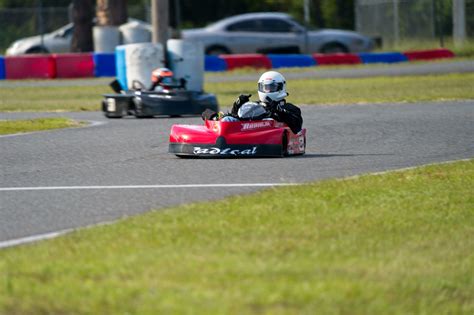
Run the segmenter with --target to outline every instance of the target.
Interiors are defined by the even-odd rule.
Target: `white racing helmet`
[[[273,101],[279,101],[285,98],[288,94],[286,91],[286,82],[284,77],[279,72],[273,71],[269,71],[262,74],[258,82],[258,92],[260,101],[264,102],[268,102],[268,97]]]

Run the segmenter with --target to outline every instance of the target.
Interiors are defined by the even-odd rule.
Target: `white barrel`
[[[120,45],[120,32],[118,27],[112,26],[93,26],[93,30],[94,52],[114,52],[116,46]]]
[[[119,27],[119,29],[122,35],[122,43],[125,44],[142,43],[151,42],[151,28],[143,23],[137,21],[133,21],[124,24]]]
[[[174,73],[174,77],[178,79],[183,78],[187,81],[186,89],[192,91],[203,91],[204,71],[204,45],[200,42],[189,40],[171,39],[167,41],[168,60],[171,69]]]
[[[151,43],[140,43],[136,44],[133,44],[118,46],[116,50],[117,77],[123,88],[126,81],[126,88],[130,89],[134,86],[132,84],[134,80],[140,81],[148,89],[151,85],[151,72],[157,68],[164,67],[164,52],[163,47],[160,43],[155,44]]]

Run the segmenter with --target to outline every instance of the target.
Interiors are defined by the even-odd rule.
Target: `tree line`
[[[261,0],[261,1],[249,0],[169,0],[171,11],[179,10],[179,19],[182,27],[186,28],[199,27],[228,16],[250,12],[256,12],[275,11],[291,13],[295,18],[303,23],[304,9],[304,0]],[[310,25],[316,27],[325,27],[349,29],[354,29],[354,0],[309,0],[310,16]],[[36,7],[40,2],[43,7],[66,7],[75,1],[67,0],[0,0],[0,8],[27,8]],[[150,6],[150,0],[107,0],[111,3],[115,3],[119,6],[123,3],[127,6],[139,5]],[[170,20],[172,24],[176,24],[176,12],[170,12]],[[95,6],[101,0],[91,0]],[[175,6],[179,3],[179,9]]]

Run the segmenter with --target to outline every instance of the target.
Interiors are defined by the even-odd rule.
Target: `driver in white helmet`
[[[286,80],[279,72],[273,71],[270,71],[263,73],[258,81],[258,86],[259,104],[263,105],[268,110],[268,118],[272,118],[278,121],[286,123],[292,131],[295,134],[301,131],[303,121],[300,109],[296,106],[287,102],[285,98],[289,95],[286,91]],[[248,103],[250,100],[251,94],[241,94],[232,106],[231,112],[223,116],[223,121],[234,121],[239,119],[239,110],[243,104]],[[218,116],[206,111],[203,115],[203,119],[213,119]]]

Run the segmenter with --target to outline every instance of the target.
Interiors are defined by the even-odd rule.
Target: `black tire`
[[[211,46],[207,48],[205,52],[206,55],[212,55],[217,56],[223,54],[229,54],[231,53],[230,50],[223,46]]]
[[[123,116],[111,115],[107,113],[105,113],[105,116],[110,119],[119,119],[123,118]]]
[[[334,42],[335,43],[329,43],[324,45],[320,50],[320,52],[324,54],[339,53],[348,53],[349,51],[349,49],[345,46],[342,44]]]
[[[155,117],[152,115],[146,115],[135,113],[135,117],[139,119],[147,119]]]

